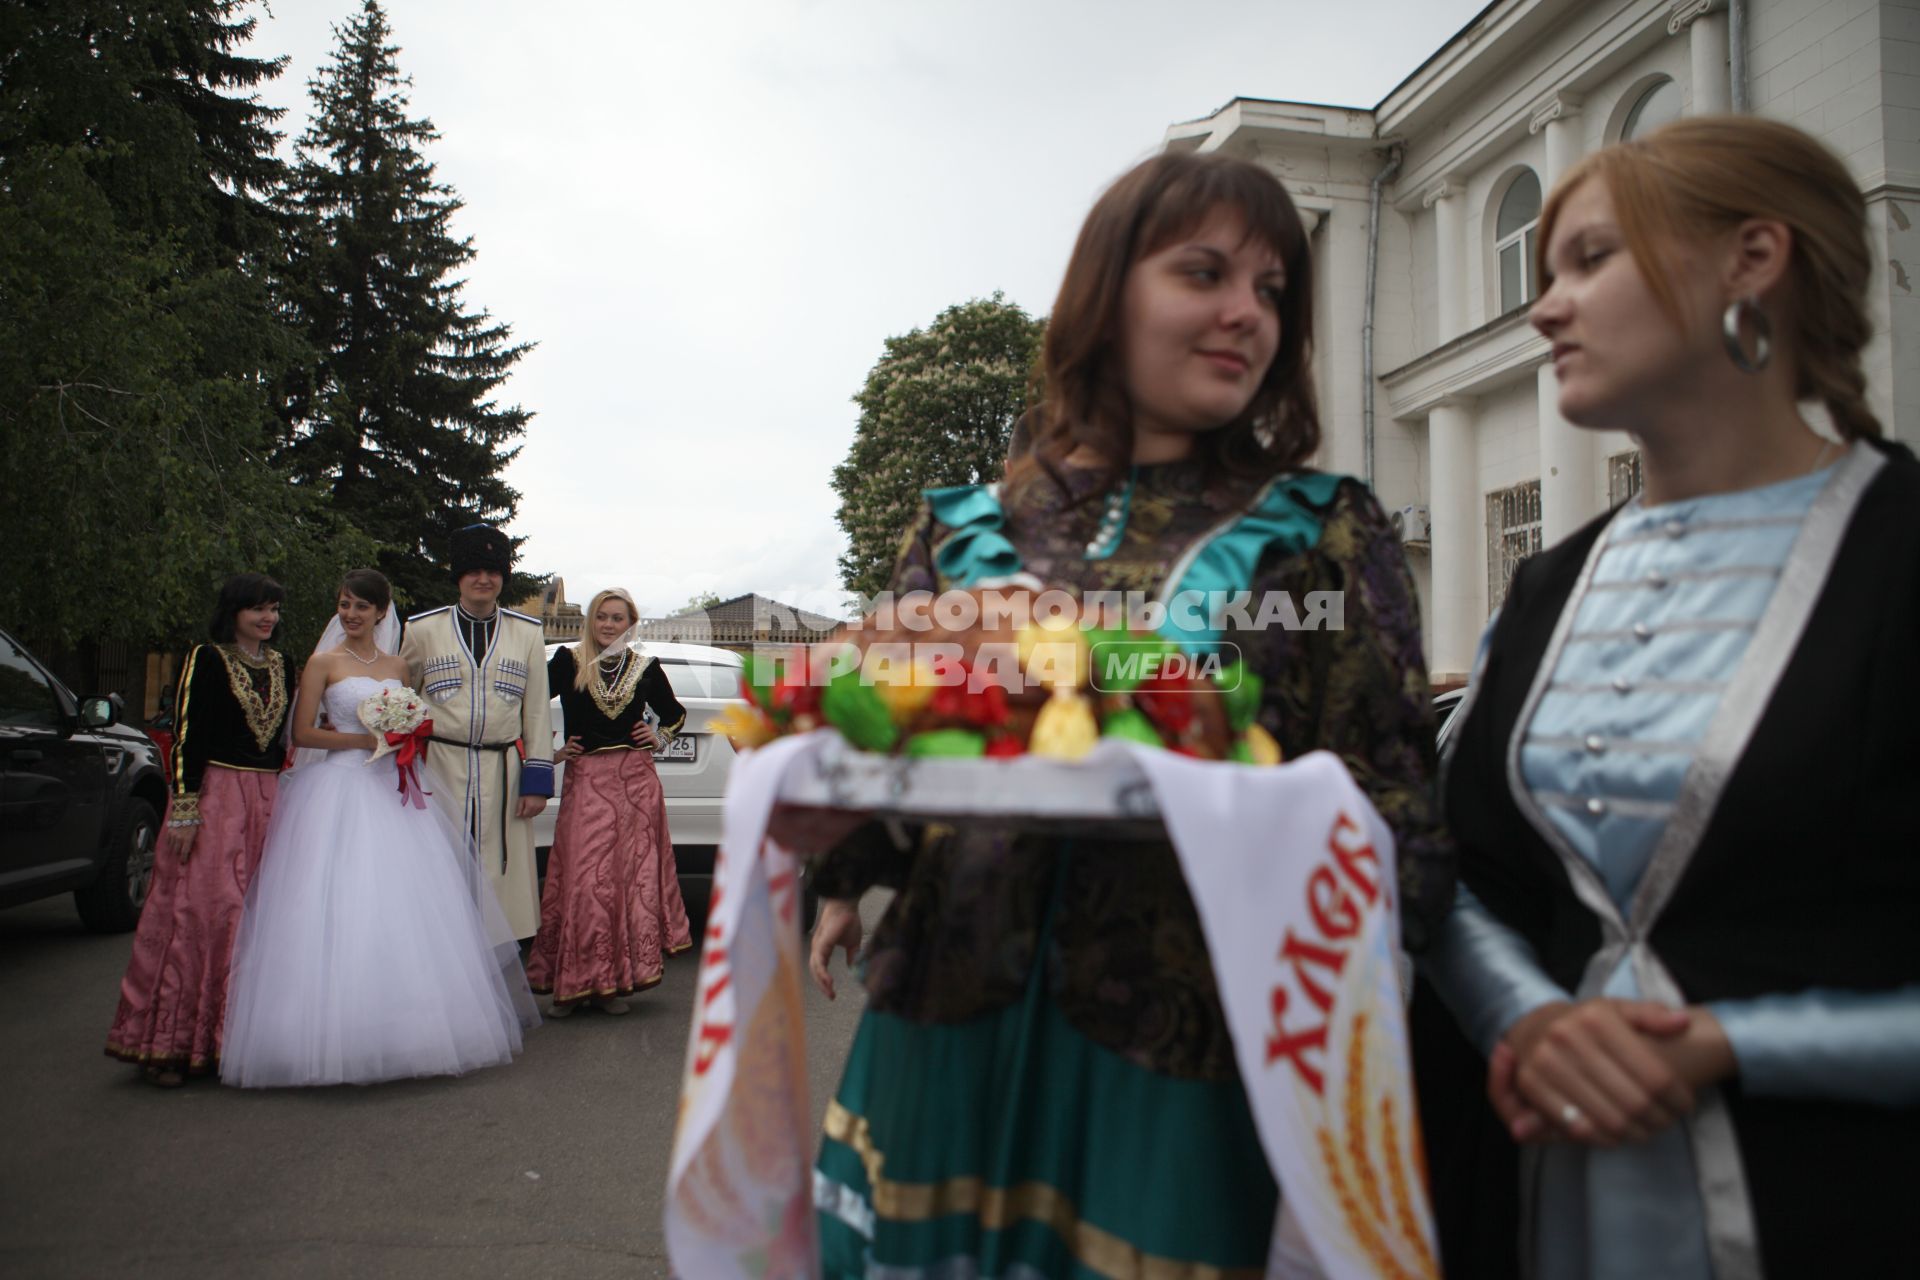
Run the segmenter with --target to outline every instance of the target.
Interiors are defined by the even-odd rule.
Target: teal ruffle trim
[[[1159,632],[1191,652],[1210,652],[1220,643],[1221,631],[1211,625],[1212,602],[1251,588],[1259,562],[1273,550],[1291,556],[1313,548],[1319,540],[1323,522],[1313,509],[1327,507],[1344,476],[1332,473],[1308,472],[1283,475],[1270,482],[1246,516],[1199,547],[1170,598],[1170,607]],[[1197,608],[1177,608],[1181,595],[1200,602]],[[1256,614],[1261,602],[1255,599],[1248,610]]]
[[[1219,644],[1220,631],[1212,626],[1211,602],[1249,588],[1258,564],[1273,549],[1292,556],[1316,546],[1323,524],[1314,509],[1327,507],[1344,476],[1330,473],[1304,472],[1282,476],[1269,483],[1248,515],[1206,542],[1192,557],[1173,595],[1198,592],[1199,608],[1169,608],[1160,633],[1192,652],[1209,652]],[[925,491],[934,519],[951,531],[934,547],[935,568],[943,579],[962,589],[1022,572],[1023,558],[1004,532],[1005,515],[994,486],[959,486]]]
[[[936,520],[951,531],[934,549],[935,568],[943,579],[960,588],[970,588],[986,580],[1002,578],[1021,572],[1023,562],[1019,552],[1004,534],[1005,515],[993,486],[958,486],[926,490],[924,495]]]

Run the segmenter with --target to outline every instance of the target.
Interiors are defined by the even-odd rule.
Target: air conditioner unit
[[[1405,505],[1391,515],[1390,522],[1397,537],[1404,544],[1412,546],[1428,546],[1430,542],[1430,530],[1429,511],[1425,505]]]

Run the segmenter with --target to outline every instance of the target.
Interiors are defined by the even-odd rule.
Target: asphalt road
[[[0,912],[0,1275],[23,1278],[396,1277],[666,1277],[662,1200],[696,971],[691,955],[669,961],[665,980],[621,1019],[586,1010],[533,1031],[517,1063],[457,1078],[296,1091],[238,1091],[205,1080],[162,1092],[102,1053],[132,935],[91,936],[64,897]],[[863,998],[857,984],[843,983],[833,1004],[808,987],[807,1035],[816,1125],[834,1086]],[[864,907],[870,923],[885,901],[874,895]]]

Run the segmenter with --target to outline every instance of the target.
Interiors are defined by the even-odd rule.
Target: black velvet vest
[[[1869,991],[1920,983],[1920,477],[1912,453],[1895,444],[1854,508],[1804,630],[1729,776],[1697,849],[1650,936],[1651,944],[1692,1004],[1825,987]],[[1571,991],[1603,938],[1598,920],[1579,900],[1556,854],[1514,801],[1508,770],[1509,745],[1563,609],[1608,516],[1520,566],[1504,606],[1446,777],[1447,815],[1460,849],[1462,878],[1494,913],[1528,939],[1553,979]],[[1914,1238],[1906,1218],[1920,1185],[1920,1112],[1825,1100],[1746,1097],[1735,1079],[1726,1088],[1768,1277],[1891,1274]],[[1513,1149],[1484,1102],[1484,1064],[1425,991],[1416,1016],[1416,1047],[1449,1275],[1512,1275],[1517,1178]]]

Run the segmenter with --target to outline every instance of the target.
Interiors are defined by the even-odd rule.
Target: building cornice
[[[1425,126],[1431,116],[1441,113],[1484,80],[1489,70],[1519,53],[1551,30],[1563,27],[1568,14],[1590,7],[1590,0],[1495,0],[1420,67],[1386,95],[1374,109],[1384,132],[1415,132]]]
[[[1379,147],[1374,114],[1368,109],[1251,98],[1235,98],[1207,117],[1170,126],[1163,137],[1163,146],[1168,150],[1216,151],[1228,147],[1266,142],[1292,146],[1309,145],[1347,150],[1365,150]]]
[[[1544,62],[1530,75],[1514,80],[1497,101],[1474,105],[1467,116],[1474,122],[1454,137],[1435,129],[1436,143],[1425,145],[1424,121],[1382,106],[1378,114],[1380,131],[1406,138],[1409,147],[1408,164],[1396,185],[1395,204],[1404,214],[1414,211],[1419,194],[1442,175],[1474,172],[1486,163],[1486,156],[1527,137],[1530,123],[1542,106],[1560,95],[1577,96],[1643,47],[1663,40],[1669,0],[1627,0],[1592,25],[1585,35]],[[1482,92],[1489,83],[1507,84],[1503,77],[1465,73],[1460,93]],[[1517,57],[1523,46],[1515,45],[1509,51]]]
[[[1389,411],[1394,418],[1404,420],[1421,417],[1438,405],[1475,398],[1522,379],[1547,360],[1551,345],[1528,324],[1526,308],[1514,310],[1387,373],[1379,379],[1389,392]]]
[[[1863,201],[1870,203],[1887,199],[1920,200],[1920,172],[1892,172],[1881,170],[1870,175],[1862,190]]]

